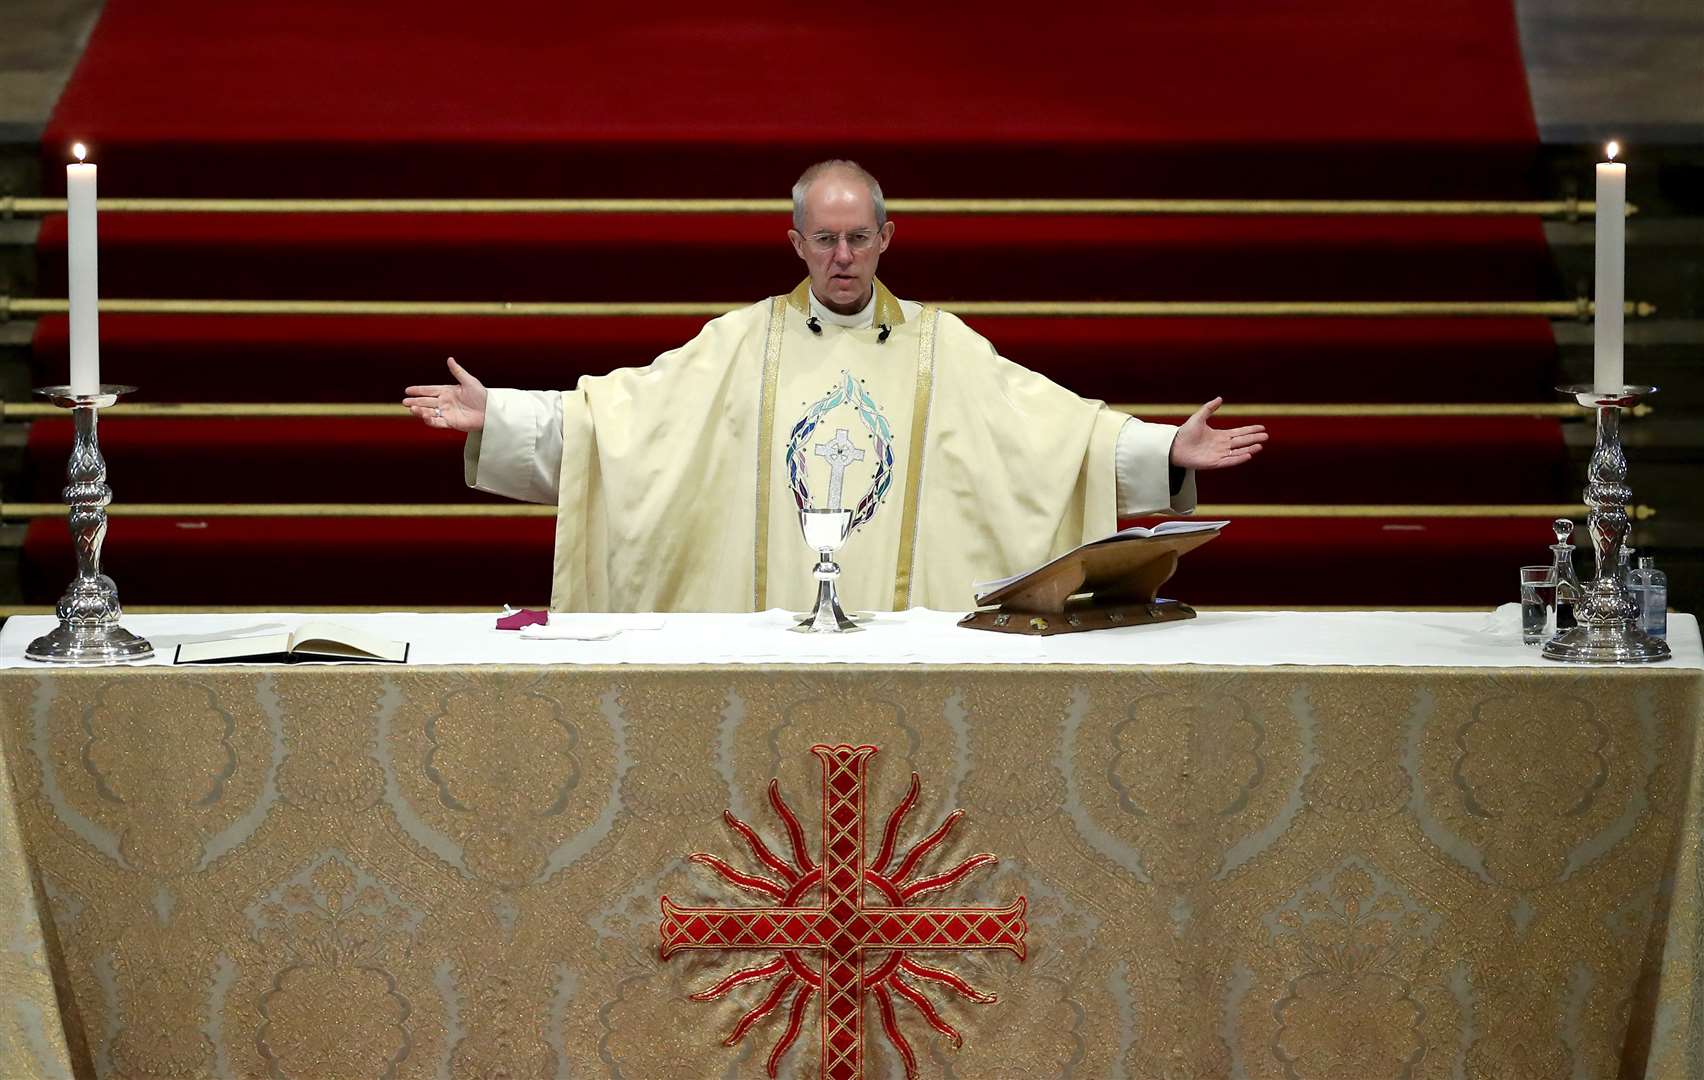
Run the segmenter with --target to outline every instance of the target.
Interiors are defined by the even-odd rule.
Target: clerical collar
[[[809,295],[811,314],[823,322],[847,328],[858,329],[866,328],[873,325],[877,300],[875,287],[872,283],[870,298],[866,305],[859,311],[849,315],[837,313],[826,307],[812,290]]]
[[[845,328],[865,328],[875,325],[897,328],[907,321],[903,304],[878,280],[874,281],[871,299],[860,312],[849,316],[833,313],[820,303],[810,286],[810,281],[807,277],[786,298],[786,303],[805,317],[814,319],[818,325],[827,324]]]

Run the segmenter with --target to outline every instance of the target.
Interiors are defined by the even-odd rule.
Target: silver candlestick
[[[35,393],[72,412],[75,431],[63,497],[69,508],[69,527],[76,549],[79,570],[55,609],[60,626],[31,643],[25,654],[28,659],[54,663],[90,665],[145,659],[154,655],[152,644],[117,625],[122,614],[114,581],[101,572],[101,551],[107,528],[107,511],[112,495],[106,481],[106,466],[99,449],[97,430],[98,410],[112,405],[135,387],[103,384],[95,394],[75,394],[68,385],[38,388]]]
[[[1646,634],[1638,624],[1637,612],[1620,576],[1621,553],[1630,528],[1626,509],[1632,497],[1627,481],[1627,463],[1619,435],[1620,411],[1657,391],[1655,386],[1624,386],[1619,393],[1599,392],[1590,386],[1580,385],[1557,388],[1598,413],[1596,443],[1590,462],[1584,500],[1591,508],[1588,527],[1596,558],[1597,572],[1574,607],[1577,625],[1552,637],[1543,647],[1544,658],[1565,662],[1602,664],[1656,662],[1671,658],[1667,644]]]

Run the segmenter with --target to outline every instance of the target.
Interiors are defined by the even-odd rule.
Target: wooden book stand
[[[1158,589],[1174,574],[1181,556],[1219,536],[1219,529],[1172,536],[1117,536],[1085,545],[977,599],[984,606],[961,619],[958,625],[975,629],[1042,636],[1195,618],[1196,611],[1179,601],[1157,599]]]

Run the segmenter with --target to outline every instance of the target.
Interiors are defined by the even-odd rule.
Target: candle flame
[[[79,142],[73,146],[73,152],[79,163],[83,162],[86,156],[87,150],[83,143]]]
[[[1606,147],[1606,154],[1608,159],[1613,161],[1619,152],[1620,147],[1618,142],[1611,140]]]

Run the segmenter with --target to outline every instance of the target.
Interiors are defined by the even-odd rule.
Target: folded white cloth
[[[1486,617],[1482,632],[1499,636],[1519,639],[1522,633],[1522,622],[1521,603],[1511,602],[1499,606]]]

